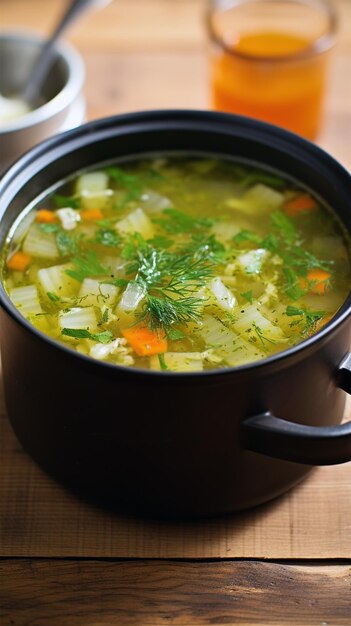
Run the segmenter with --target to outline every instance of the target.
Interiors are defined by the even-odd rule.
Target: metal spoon
[[[16,100],[21,99],[32,109],[40,104],[40,89],[54,59],[55,53],[55,43],[70,24],[85,10],[90,6],[97,6],[102,7],[108,4],[112,0],[71,0],[66,10],[51,36],[45,43],[26,81],[26,83],[19,94],[14,95]]]

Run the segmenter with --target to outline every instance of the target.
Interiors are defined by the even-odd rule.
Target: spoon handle
[[[38,94],[41,86],[52,64],[55,53],[55,43],[67,27],[85,10],[91,5],[102,6],[108,4],[111,0],[71,0],[61,19],[49,39],[45,42],[28,78],[27,82],[22,94],[23,99],[31,105],[35,105],[38,98]]]

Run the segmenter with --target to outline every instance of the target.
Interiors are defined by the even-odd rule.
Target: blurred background
[[[204,17],[209,5],[208,0],[113,0],[110,4],[100,11],[91,11],[75,23],[64,38],[72,43],[83,56],[87,72],[84,90],[87,102],[87,120],[134,110],[161,108],[212,108],[209,65],[209,37]],[[318,143],[351,168],[351,0],[333,0],[339,16],[339,27],[336,47],[333,53],[331,70],[326,93],[326,113],[322,129],[318,136]],[[44,35],[50,34],[66,5],[65,0],[0,0],[0,27],[2,31],[31,29]]]

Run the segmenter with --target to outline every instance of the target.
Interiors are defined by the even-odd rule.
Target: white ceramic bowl
[[[41,94],[44,103],[38,108],[6,125],[0,125],[0,171],[2,171],[27,150],[49,136],[76,127],[84,121],[85,115],[85,102],[83,94],[83,87],[85,76],[85,69],[83,61],[78,52],[71,46],[65,43],[57,46],[54,62],[42,87]],[[24,83],[43,44],[43,39],[37,35],[29,33],[16,33],[2,32],[0,36],[0,94],[6,95],[18,92]]]

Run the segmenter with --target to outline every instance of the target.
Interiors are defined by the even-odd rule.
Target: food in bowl
[[[297,183],[272,172],[221,159],[173,157],[145,159],[110,165],[81,173],[65,182],[25,209],[12,229],[4,260],[4,284],[13,303],[32,324],[51,337],[90,357],[120,365],[160,371],[188,372],[237,366],[259,360],[295,345],[327,324],[346,299],[350,283],[350,242],[338,219],[319,199]]]

